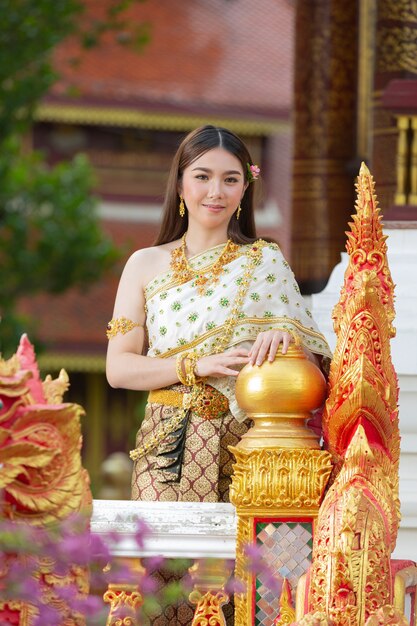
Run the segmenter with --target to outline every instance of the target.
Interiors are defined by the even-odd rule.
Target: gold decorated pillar
[[[112,583],[111,568],[107,568],[110,573],[110,581],[107,589],[103,596],[104,602],[109,603],[110,608],[106,623],[106,626],[140,626],[141,621],[139,615],[139,610],[143,603],[143,597],[140,591],[139,586],[140,581],[145,572],[145,568],[142,565],[140,558],[118,558],[113,560],[113,566],[127,567],[130,573],[129,579],[136,575],[138,580],[126,582],[119,580]],[[115,577],[120,579],[120,575],[116,572]]]
[[[326,386],[325,380],[319,369],[306,358],[300,346],[291,344],[286,355],[279,353],[273,363],[265,362],[261,367],[247,366],[242,370],[237,380],[236,395],[239,404],[254,421],[254,425],[232,451],[236,458],[230,493],[230,499],[237,511],[236,577],[244,583],[246,593],[235,595],[235,625],[242,626],[258,623],[268,626],[276,623],[282,625],[293,621],[294,615],[289,599],[294,593],[299,577],[309,568],[315,519],[331,469],[330,454],[320,449],[317,439],[305,423],[311,412],[323,403]],[[273,573],[273,586],[267,572],[252,572],[245,553],[247,544],[256,544],[261,552],[264,563]]]
[[[189,599],[192,604],[196,606],[193,620],[191,626],[203,626],[208,623],[211,626],[226,626],[226,620],[223,612],[222,607],[229,602],[229,596],[224,589],[232,570],[227,560],[215,558],[207,559],[198,559],[189,570],[190,575],[193,583],[193,589],[190,594]]]
[[[373,126],[372,131],[372,167],[374,175],[378,182],[378,193],[381,205],[384,209],[385,220],[416,221],[417,217],[417,4],[411,0],[379,0],[376,4],[374,86],[372,109]]]
[[[296,42],[294,107],[295,117],[292,205],[292,243],[291,264],[303,291],[312,292],[320,291],[326,283],[332,269],[339,262],[344,243],[343,235],[353,201],[352,186],[353,175],[352,162],[355,157],[358,3],[351,0],[299,0],[296,4]]]

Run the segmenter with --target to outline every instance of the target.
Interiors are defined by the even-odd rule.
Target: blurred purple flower
[[[262,549],[260,545],[254,544],[247,544],[244,548],[244,553],[247,558],[247,566],[250,572],[258,572],[264,568],[264,562],[262,556]]]
[[[117,562],[111,564],[111,566],[109,570],[105,572],[105,577],[108,582],[114,583],[137,584],[139,579],[139,574],[132,569],[129,565],[123,563]]]
[[[89,534],[90,544],[91,560],[95,560],[99,563],[103,563],[103,567],[111,558],[110,552],[108,547],[101,537],[97,536],[99,535]]]
[[[135,532],[135,539],[136,543],[140,549],[143,549],[145,541],[152,533],[150,528],[145,521],[140,518],[137,520],[137,524]]]
[[[145,574],[140,580],[139,585],[141,591],[143,595],[147,595],[152,594],[156,592],[158,588],[158,583],[155,579],[150,576]]]
[[[56,626],[62,622],[62,617],[58,610],[53,607],[49,605],[43,604],[39,604],[37,608],[38,608],[38,614],[33,623],[33,626]]]
[[[85,597],[78,597],[74,598],[71,602],[71,608],[86,617],[93,617],[98,614],[103,610],[103,606],[101,598],[94,596],[89,596]]]
[[[148,571],[153,571],[162,568],[166,560],[162,555],[155,555],[157,556],[152,556],[147,558],[146,561],[146,566]]]
[[[75,515],[48,527],[37,528],[27,523],[16,522],[7,520],[0,522],[0,555],[3,567],[7,566],[7,575],[1,579],[1,593],[3,598],[18,599],[29,603],[36,607],[39,613],[32,626],[55,626],[67,619],[76,619],[80,616],[88,617],[91,626],[104,623],[108,609],[104,607],[100,597],[83,595],[76,583],[61,586],[45,584],[43,577],[39,578],[39,557],[46,563],[50,560],[53,573],[58,576],[77,575],[73,566],[89,567],[90,573],[90,583],[97,589],[104,587],[107,581],[129,583],[143,583],[144,592],[151,594],[155,591],[155,582],[147,575],[141,577],[126,564],[112,563],[109,546],[120,542],[120,533],[110,533],[103,538],[91,533],[85,516]],[[137,545],[143,548],[145,538],[150,535],[150,529],[144,521],[139,519],[135,536]],[[53,602],[64,602],[67,607],[64,614],[56,609]],[[152,564],[159,567],[164,561],[163,557],[155,557]],[[111,567],[111,574],[103,574],[103,568],[109,562]],[[44,592],[46,587],[49,604],[43,604]]]
[[[224,591],[229,595],[232,595],[236,593],[243,593],[245,590],[245,586],[242,581],[236,578],[232,577],[227,582],[224,587]]]

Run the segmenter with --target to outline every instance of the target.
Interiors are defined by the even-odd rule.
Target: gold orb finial
[[[260,366],[247,365],[241,370],[236,383],[236,398],[239,405],[256,423],[241,440],[239,447],[250,448],[279,447],[290,448],[319,448],[317,437],[305,424],[305,420],[311,417],[311,412],[323,405],[326,391],[326,381],[318,367],[307,358],[301,346],[291,343],[286,354],[279,351],[273,363],[266,361]]]

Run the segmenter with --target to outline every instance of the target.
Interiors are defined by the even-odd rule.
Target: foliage
[[[57,78],[52,61],[52,55],[55,48],[66,36],[77,36],[83,48],[99,45],[102,35],[111,33],[122,44],[139,49],[148,42],[150,29],[147,23],[132,24],[125,17],[125,12],[132,4],[144,0],[104,0],[101,6],[103,18],[98,19],[89,13],[89,3],[79,0],[0,0],[1,27],[0,31],[0,172],[0,302],[2,343],[0,349],[7,353],[16,343],[21,332],[28,329],[29,321],[17,317],[16,308],[20,298],[41,291],[60,293],[75,285],[84,287],[97,281],[117,258],[117,252],[112,243],[101,231],[95,209],[96,202],[91,195],[93,181],[90,167],[86,159],[80,156],[72,162],[48,169],[43,163],[41,154],[26,154],[23,146],[38,103]],[[80,60],[69,59],[73,63]]]
[[[0,13],[2,17],[0,32],[0,46],[2,62],[0,66],[0,142],[2,143],[11,136],[25,132],[31,122],[36,104],[57,78],[51,64],[51,52],[56,45],[73,30],[76,17],[81,11],[81,3],[76,0],[62,0],[58,2],[51,0],[0,0]]]
[[[92,176],[88,161],[81,155],[69,164],[63,163],[49,170],[42,162],[39,154],[22,155],[16,141],[9,140],[0,159],[0,308],[2,312],[2,352],[12,350],[16,343],[16,334],[20,334],[19,320],[15,314],[15,307],[20,298],[44,291],[58,295],[73,285],[84,287],[96,281],[114,262],[118,254],[110,240],[101,231],[96,213],[96,200],[91,196]],[[27,330],[28,321],[24,321]]]
[[[99,44],[103,35],[110,32],[120,44],[139,50],[150,40],[150,25],[146,22],[135,24],[123,18],[126,11],[133,3],[144,0],[102,0],[103,18],[99,20],[88,12],[88,3],[81,0],[0,0],[1,25],[0,30],[0,48],[2,61],[0,67],[0,144],[11,136],[25,132],[31,123],[37,103],[47,92],[57,77],[52,64],[52,54],[55,48],[64,38],[73,33],[79,40],[83,48],[90,48]],[[69,62],[76,62],[80,60],[70,58]]]

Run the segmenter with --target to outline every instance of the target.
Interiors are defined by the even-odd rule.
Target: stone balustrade
[[[185,502],[153,502],[102,500],[94,500],[91,524],[92,532],[106,539],[111,532],[118,532],[120,541],[110,546],[113,556],[128,558],[145,557],[161,555],[167,558],[214,558],[235,559],[236,523],[236,512],[233,506],[227,503]],[[146,539],[143,549],[139,548],[134,538],[139,517],[151,528],[152,534]]]

